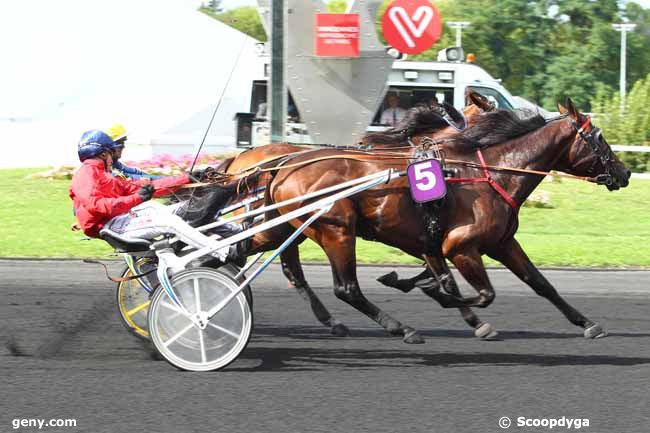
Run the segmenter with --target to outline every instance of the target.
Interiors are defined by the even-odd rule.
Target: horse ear
[[[472,89],[468,87],[465,91],[465,107],[474,103],[474,93],[475,93]]]
[[[483,111],[486,112],[494,111],[495,107],[488,99],[479,93],[475,91],[470,88],[467,88],[465,94],[465,106],[472,105],[472,104],[476,106]]]
[[[558,112],[559,110],[560,114],[564,114],[568,112],[567,108],[562,105],[562,104],[558,102],[557,104]]]
[[[578,120],[580,117],[580,113],[571,99],[572,98],[567,98],[567,108],[570,116],[575,119]]]

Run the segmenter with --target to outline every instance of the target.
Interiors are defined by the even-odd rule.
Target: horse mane
[[[408,110],[406,117],[395,127],[382,132],[376,132],[365,134],[363,138],[363,142],[381,144],[403,144],[407,142],[408,138],[419,133],[434,131],[449,126],[449,124],[444,117],[445,111],[439,107],[434,107],[422,104],[419,104]]]
[[[234,161],[235,157],[230,157],[232,158],[227,158],[222,161],[214,168],[216,172],[224,173],[226,172],[233,161]],[[246,150],[247,151],[251,149]]]
[[[450,138],[451,146],[463,150],[470,151],[479,148],[484,148],[510,140],[531,132],[540,128],[546,124],[546,119],[539,112],[528,109],[523,109],[507,110],[499,109],[495,111],[485,113],[477,118],[476,122],[464,131],[455,135]]]
[[[447,119],[449,124],[461,132],[467,128],[467,120],[465,116],[462,112],[458,110],[452,105],[444,101],[442,104],[443,111],[444,110],[449,118]]]

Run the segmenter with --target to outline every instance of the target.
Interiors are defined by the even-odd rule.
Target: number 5
[[[432,168],[432,163],[429,161],[415,165],[414,168],[415,180],[420,181],[424,180],[424,182],[416,182],[416,188],[422,191],[427,191],[433,189],[436,185],[436,179],[435,175],[431,172],[427,170]]]

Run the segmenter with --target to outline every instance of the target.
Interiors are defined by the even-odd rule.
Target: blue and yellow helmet
[[[92,158],[106,151],[111,152],[114,146],[114,143],[110,136],[99,130],[90,130],[83,133],[78,145],[78,155],[81,162],[87,159]]]

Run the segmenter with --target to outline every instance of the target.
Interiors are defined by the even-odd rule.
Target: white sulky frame
[[[317,197],[327,196],[307,205],[224,239],[212,242],[180,258],[169,249],[156,250],[159,261],[157,273],[160,283],[169,296],[179,307],[182,312],[200,329],[204,329],[210,319],[217,314],[268,267],[272,261],[288,247],[308,226],[325,213],[331,209],[335,202],[387,182],[404,175],[404,173],[389,169],[316,191],[275,204],[261,207],[226,220],[222,220],[196,228],[190,228],[202,232],[230,222],[260,215],[270,210],[280,208]],[[251,237],[256,234],[313,212],[315,212],[259,266],[255,271],[232,292],[219,303],[202,316],[190,314],[177,297],[167,275],[167,269],[177,272],[186,269],[187,263]],[[183,241],[182,230],[178,230],[179,234],[176,240]],[[254,261],[260,259],[258,254]]]

